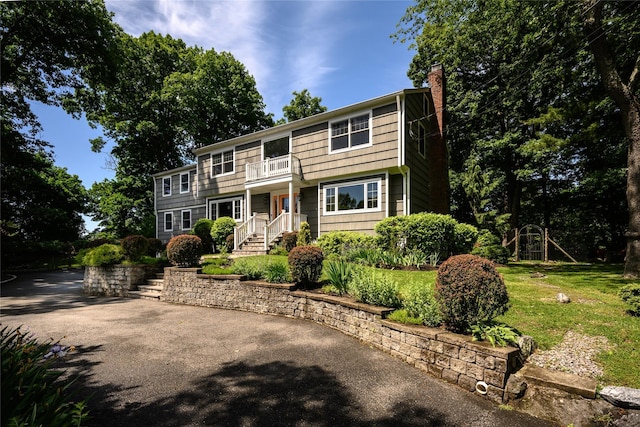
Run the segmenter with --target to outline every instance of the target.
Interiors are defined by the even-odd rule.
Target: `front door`
[[[280,215],[283,211],[290,212],[290,205],[289,194],[282,194],[284,195],[273,196],[273,207],[274,205],[273,212],[273,219]],[[299,206],[294,206],[294,213],[299,211]],[[297,193],[294,193],[294,199],[297,199]]]

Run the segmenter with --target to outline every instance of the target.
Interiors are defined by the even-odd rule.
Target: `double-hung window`
[[[211,176],[214,176],[226,174],[234,172],[234,151],[232,148],[231,150],[215,153],[211,155]]]
[[[380,180],[330,185],[324,187],[325,199],[325,212],[328,214],[345,212],[364,211],[376,211],[380,210]]]
[[[187,172],[188,173],[184,173],[180,174],[180,193],[188,193],[190,189],[190,183],[189,179],[191,175]]]
[[[173,231],[173,213],[171,212],[165,212],[164,215],[164,230],[165,232],[169,231]]]
[[[370,115],[368,114],[361,115],[330,123],[330,152],[334,151],[345,150],[361,146],[370,145],[371,141],[370,130]]]
[[[181,213],[182,226],[182,230],[190,230],[191,228],[191,210],[183,210]]]
[[[166,196],[171,196],[171,194],[172,180],[170,176],[168,177],[163,177],[162,180],[162,193],[163,197]]]

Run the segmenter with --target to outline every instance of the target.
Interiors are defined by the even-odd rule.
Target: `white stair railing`
[[[256,229],[256,215],[254,214],[244,223],[239,225],[234,228],[234,250],[238,250],[242,243],[243,243],[251,236],[255,233]]]
[[[281,211],[283,212],[275,219],[271,222],[265,225],[264,232],[265,239],[264,240],[264,249],[268,250],[270,244],[279,236],[283,233],[288,230],[289,218],[290,214],[285,211]]]

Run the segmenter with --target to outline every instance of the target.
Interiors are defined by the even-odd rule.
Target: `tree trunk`
[[[628,140],[627,175],[627,188],[626,193],[629,211],[629,222],[626,235],[627,239],[627,245],[624,272],[625,277],[632,278],[640,278],[640,99],[633,94],[640,80],[640,55],[636,61],[635,66],[629,77],[629,81],[625,84],[616,68],[614,55],[608,44],[605,32],[602,27],[602,12],[603,2],[596,0],[587,0],[583,6],[583,29],[603,83],[608,93],[620,109],[625,132]]]

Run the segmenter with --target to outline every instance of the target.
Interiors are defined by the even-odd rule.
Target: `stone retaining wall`
[[[124,297],[128,296],[130,290],[136,290],[138,285],[145,284],[148,279],[155,277],[155,274],[162,271],[162,267],[147,265],[125,265],[119,264],[117,265],[94,267],[89,266],[85,267],[82,293],[86,295],[105,296],[119,296]]]
[[[486,383],[481,388],[489,399],[500,403],[508,399],[505,390],[509,375],[518,369],[519,349],[494,347],[485,342],[473,342],[470,337],[447,332],[441,329],[407,325],[385,320],[391,309],[358,303],[348,298],[295,290],[295,285],[246,281],[244,276],[230,275],[226,276],[204,275],[197,269],[165,267],[163,300],[168,302],[247,311],[308,319],[333,328],[389,353],[430,374],[474,392],[479,381]]]

